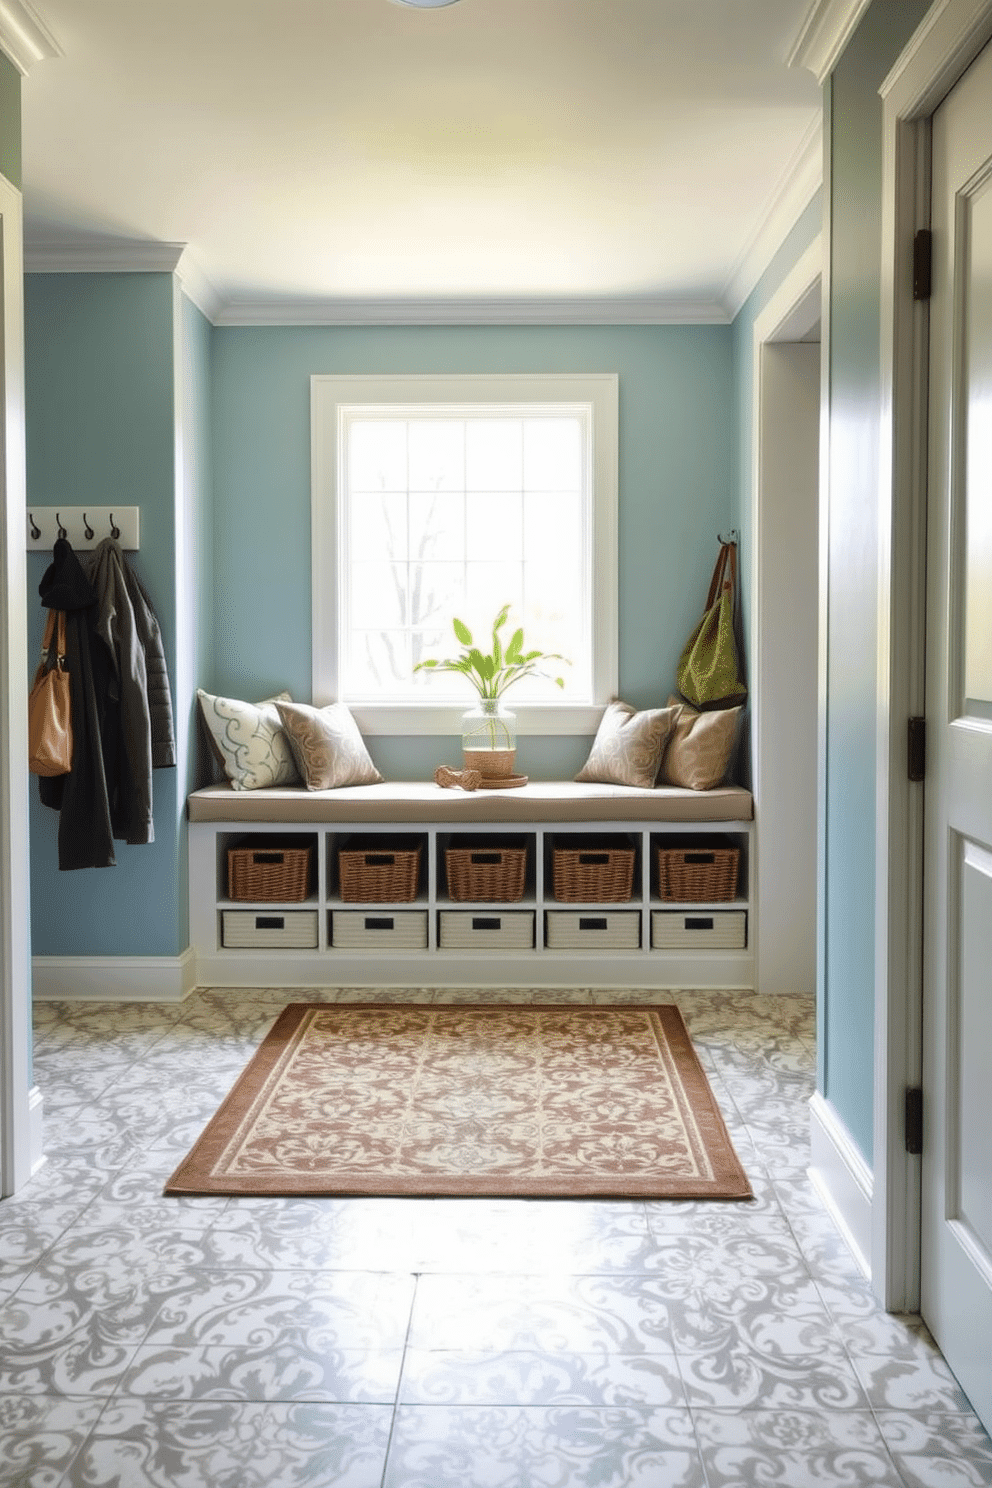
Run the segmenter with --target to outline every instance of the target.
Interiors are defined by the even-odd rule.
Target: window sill
[[[467,698],[464,706],[447,704],[375,704],[347,703],[363,735],[372,736],[460,736],[462,715],[473,705],[473,700]],[[509,697],[506,704],[516,715],[518,736],[595,735],[606,704],[521,704],[516,707]]]

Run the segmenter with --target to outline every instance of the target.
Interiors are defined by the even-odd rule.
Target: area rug
[[[751,1197],[750,1186],[677,1007],[336,1004],[288,1005],[164,1191],[168,1194],[505,1196],[735,1199]]]

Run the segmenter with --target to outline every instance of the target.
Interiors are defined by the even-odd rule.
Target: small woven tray
[[[379,848],[357,850],[341,849],[338,854],[340,896],[346,902],[408,902],[416,899],[419,877],[420,846],[409,849],[393,849],[385,845]]]
[[[272,845],[228,849],[228,898],[238,902],[299,902],[308,898],[312,850],[309,846],[298,848],[285,848]]]
[[[622,902],[630,899],[632,894],[635,853],[634,848],[609,848],[591,847],[561,848],[555,847],[552,856],[553,897],[560,902]]]
[[[492,847],[447,848],[445,856],[449,897],[456,901],[478,901],[509,902],[521,899],[524,893],[527,859],[527,847]]]
[[[674,902],[726,902],[736,898],[740,856],[740,849],[736,847],[714,847],[700,846],[657,849],[658,892],[661,899]]]

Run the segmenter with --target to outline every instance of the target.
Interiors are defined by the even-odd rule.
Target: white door
[[[923,1172],[922,1311],[942,1350],[986,1427],[992,1429],[992,106],[992,44],[967,72],[933,117],[933,295],[931,304],[930,435],[928,538],[926,889],[924,941],[924,1061],[925,1125]]]

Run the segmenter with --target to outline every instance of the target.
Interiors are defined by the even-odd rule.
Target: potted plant
[[[479,770],[484,782],[513,779],[516,748],[516,717],[501,700],[511,686],[529,676],[552,676],[557,686],[564,688],[564,678],[546,670],[547,662],[568,662],[562,655],[536,650],[524,651],[523,629],[518,627],[504,646],[500,633],[507,622],[510,606],[505,604],[496,617],[492,628],[491,649],[485,653],[474,643],[471,631],[460,619],[453,618],[453,630],[463,649],[457,656],[443,659],[427,659],[417,664],[414,670],[455,672],[465,676],[478,693],[478,704],[462,716],[462,748],[465,768]]]

